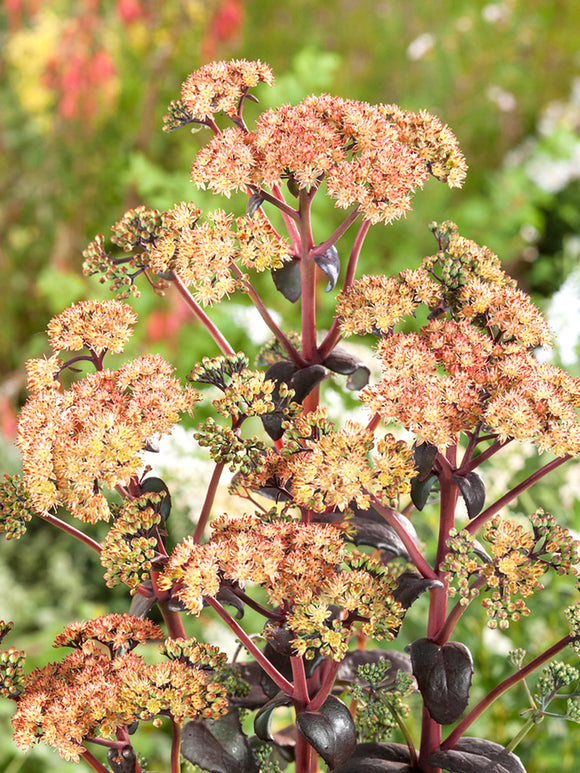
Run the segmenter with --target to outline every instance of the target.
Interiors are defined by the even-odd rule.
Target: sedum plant
[[[137,207],[113,226],[111,245],[99,234],[85,252],[84,272],[109,283],[117,299],[79,302],[55,317],[47,326],[52,355],[27,362],[29,397],[20,414],[18,440],[23,466],[22,477],[5,477],[0,492],[1,522],[6,538],[20,538],[33,515],[62,530],[99,555],[107,586],[125,584],[132,599],[128,612],[69,623],[54,645],[71,650],[64,658],[28,673],[23,653],[11,647],[0,656],[1,693],[17,705],[12,721],[16,743],[26,751],[39,741],[101,773],[139,773],[146,768],[132,745],[142,723],[171,726],[171,773],[181,770],[182,758],[211,773],[254,773],[289,769],[309,773],[324,767],[335,773],[525,771],[513,749],[528,730],[549,714],[579,722],[578,669],[555,657],[580,655],[580,602],[563,610],[562,631],[529,659],[521,649],[510,654],[513,673],[478,700],[469,695],[479,676],[467,642],[454,640],[457,623],[478,604],[486,610],[489,627],[503,629],[530,613],[528,604],[552,572],[575,580],[579,544],[553,516],[540,510],[514,522],[502,512],[510,502],[580,451],[580,380],[534,358],[534,349],[551,341],[546,321],[489,250],[461,236],[453,222],[433,223],[434,254],[396,276],[356,274],[368,230],[403,216],[429,175],[454,187],[463,182],[466,165],[452,132],[432,115],[322,95],[267,111],[249,129],[243,113],[255,85],[274,82],[270,68],[258,61],[210,63],[188,77],[165,119],[165,130],[206,128],[211,138],[192,163],[192,182],[218,195],[247,194],[246,213],[238,217],[220,209],[204,213],[190,200],[163,212]],[[208,335],[208,352],[183,385],[162,356],[146,354],[111,370],[108,357],[123,350],[137,319],[127,300],[142,282],[159,292],[174,285]],[[171,497],[167,485],[144,465],[143,454],[186,415],[196,416],[201,401],[211,401],[211,416],[198,421],[195,437],[215,464],[192,533],[176,545],[170,538]],[[246,293],[273,334],[255,364],[232,348],[210,315],[212,305]],[[521,731],[509,747],[469,735],[472,724],[503,692],[524,683],[530,702]],[[479,469],[513,442],[532,441],[540,451],[536,472],[490,502]],[[203,615],[212,608],[237,638],[248,658],[229,662],[216,644],[199,642],[188,633],[190,617]],[[361,398],[364,420],[333,423],[325,410],[326,382],[337,375]],[[314,233],[310,214],[323,194],[345,213],[333,233]],[[269,309],[267,292],[300,308],[301,330],[287,330]],[[421,638],[405,637],[405,612],[425,593],[430,600]],[[216,511],[216,496],[226,469],[234,473],[229,486],[244,504],[232,514]],[[382,369],[372,380],[370,366],[341,345],[348,336],[361,336]],[[321,289],[336,297],[331,325],[320,329]],[[434,526],[424,545],[414,527]],[[534,693],[525,680],[542,668]],[[354,232],[349,251],[340,247],[348,230]],[[109,525],[104,539],[95,538],[101,521]],[[269,272],[274,283],[255,279],[258,272]],[[161,642],[155,659],[145,643]]]

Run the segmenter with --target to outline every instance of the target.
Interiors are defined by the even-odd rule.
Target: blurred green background
[[[4,0],[0,22],[0,471],[14,472],[19,464],[12,446],[16,413],[25,396],[24,360],[46,351],[45,327],[51,316],[73,301],[108,293],[96,280],[81,277],[82,251],[97,232],[105,233],[127,208],[142,204],[163,209],[187,197],[205,207],[236,207],[236,201],[215,201],[189,184],[189,166],[202,139],[184,130],[168,136],[161,131],[162,117],[186,75],[210,59],[259,58],[274,67],[276,87],[258,91],[262,109],[324,91],[358,99],[432,111],[455,131],[471,168],[464,188],[457,192],[431,181],[415,198],[415,210],[399,223],[370,232],[361,269],[391,272],[416,265],[435,248],[427,226],[431,220],[453,219],[465,235],[491,247],[550,317],[558,335],[555,359],[577,375],[580,320],[580,4],[577,0],[438,0],[286,0],[282,3],[265,0]],[[110,611],[110,594],[89,579],[99,570],[85,553],[72,554],[69,541],[36,524],[19,544],[0,544],[0,617],[16,618],[19,631],[7,643],[32,649],[31,664],[45,664],[52,654],[46,643],[70,619]],[[145,289],[136,303],[143,322],[132,344],[132,353],[149,349],[163,352],[184,375],[201,356],[216,353],[211,341],[184,320],[183,308],[174,296],[159,299]],[[578,727],[555,721],[540,727],[518,749],[529,773],[576,771],[580,737]],[[570,527],[579,524],[580,470],[577,466],[547,482],[533,500],[518,503],[520,513],[536,508],[538,500]],[[561,631],[562,583],[554,582],[538,603],[536,619],[510,629],[514,644],[533,651]],[[11,706],[0,703],[0,769],[6,773],[73,770],[52,753],[42,749],[25,757],[15,752],[6,728]],[[478,620],[466,622],[475,659],[486,664],[477,691],[489,690],[506,672],[503,639],[484,640]],[[506,744],[519,728],[524,695],[507,697],[475,731]],[[235,299],[236,313],[228,305],[210,312],[236,347],[245,346],[244,301]],[[330,203],[319,202],[314,223],[317,241],[326,237],[339,216]],[[490,474],[490,485],[508,471],[519,478],[538,460],[530,454]],[[114,609],[126,609],[124,593],[113,594]],[[423,635],[420,603],[415,613],[418,636]],[[281,311],[280,297],[272,296],[274,310]],[[145,750],[155,758],[153,740]]]

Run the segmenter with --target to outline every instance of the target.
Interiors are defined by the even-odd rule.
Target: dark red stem
[[[441,749],[446,750],[452,748],[470,726],[498,697],[552,658],[571,643],[571,636],[567,635],[561,639],[544,652],[499,684],[474,707],[454,729],[441,745]]]
[[[501,510],[506,505],[512,501],[546,475],[570,459],[570,454],[553,460],[542,467],[527,478],[486,509],[470,522],[465,528],[469,533],[474,534],[489,520]]]

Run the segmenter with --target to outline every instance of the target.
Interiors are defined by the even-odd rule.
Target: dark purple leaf
[[[440,724],[450,724],[459,719],[468,702],[473,673],[473,663],[471,655],[467,647],[460,642],[448,642],[441,646],[424,637],[412,643],[409,648],[415,677],[425,705],[433,719]]]
[[[331,291],[336,285],[340,272],[340,260],[338,252],[335,246],[331,245],[323,255],[315,255],[313,259],[316,264],[322,271],[328,277],[329,281],[325,289],[325,293]]]
[[[231,706],[254,710],[262,707],[268,702],[269,697],[263,690],[261,684],[261,679],[263,670],[257,661],[247,661],[249,662],[234,663],[233,666],[239,673],[241,677],[249,684],[250,690],[248,694],[244,696],[229,696],[229,701]]]
[[[312,390],[315,386],[323,380],[327,372],[323,365],[316,364],[298,370],[292,377],[289,384],[295,393],[294,400],[301,403],[304,399]]]
[[[285,625],[281,625],[268,620],[265,625],[263,631],[263,635],[265,639],[269,644],[273,650],[282,655],[289,656],[295,654],[291,642],[295,638],[295,634]]]
[[[272,277],[277,290],[290,302],[294,303],[301,297],[301,284],[300,261],[295,257],[290,260],[286,261],[281,268],[272,270]]]
[[[464,476],[456,474],[453,475],[453,479],[459,488],[466,505],[469,518],[472,519],[478,515],[481,511],[485,502],[486,493],[485,488],[485,484],[477,472],[471,471]]]
[[[263,196],[258,193],[253,193],[249,198],[246,207],[246,216],[251,219],[262,204],[264,200]]]
[[[110,766],[113,773],[135,773],[137,760],[134,749],[130,746],[126,746],[121,749],[109,749],[107,753],[107,761]]]
[[[439,580],[423,578],[417,571],[408,570],[403,572],[397,579],[397,586],[393,593],[395,600],[399,602],[404,609],[408,609],[419,597],[422,593],[433,588],[444,588],[444,584]]]
[[[414,460],[418,473],[417,478],[420,480],[425,480],[432,472],[434,462],[438,452],[437,446],[424,441],[423,443],[415,445],[414,452]]]
[[[362,389],[369,383],[370,369],[366,364],[361,364],[352,374],[348,375],[346,382],[346,388],[351,391],[357,391]]]
[[[346,705],[337,698],[331,695],[326,700],[317,712],[307,711],[296,713],[296,727],[301,734],[328,765],[331,770],[345,762],[352,754],[356,747],[356,730],[354,721]]]
[[[422,510],[425,506],[432,488],[437,480],[437,475],[430,475],[422,481],[417,477],[413,478],[411,482],[411,498],[415,506],[418,510]]]
[[[181,753],[187,760],[212,773],[258,773],[259,769],[251,749],[249,739],[242,731],[237,710],[231,710],[228,714],[218,720],[191,721],[185,725],[182,735]]]
[[[159,511],[162,516],[165,521],[169,517],[171,509],[171,498],[169,490],[167,486],[163,480],[157,477],[151,476],[142,481],[141,486],[142,493],[152,492],[164,495],[160,503],[158,513]]]
[[[259,738],[264,741],[272,741],[273,737],[270,730],[272,717],[274,710],[279,707],[292,705],[292,698],[281,692],[276,696],[268,701],[257,713],[254,719],[254,731]]]
[[[230,587],[222,585],[218,591],[216,598],[222,605],[225,604],[234,607],[236,610],[235,618],[239,620],[244,616],[244,603],[233,591]]]
[[[268,368],[265,375],[266,379],[275,382],[275,387],[272,394],[272,398],[277,408],[273,412],[266,414],[261,417],[264,428],[273,440],[279,440],[283,434],[282,424],[285,419],[284,410],[287,406],[288,400],[280,400],[280,386],[282,382],[294,390],[294,401],[301,403],[307,395],[326,375],[326,369],[321,365],[317,364],[300,369],[288,360],[282,360],[275,363]]]
[[[132,598],[129,610],[129,614],[135,617],[139,617],[144,618],[150,610],[156,604],[156,599],[154,595],[150,598],[145,597],[140,594],[135,594]]]
[[[410,756],[408,747],[400,744],[390,743],[374,743],[370,742],[358,744],[352,756],[343,764],[336,768],[332,769],[332,773],[412,773],[417,770],[410,767]]]
[[[391,664],[391,668],[387,673],[387,677],[384,683],[385,686],[391,686],[394,682],[398,670],[408,673],[412,673],[411,659],[408,654],[397,651],[373,649],[374,650],[355,650],[348,652],[338,669],[337,679],[343,682],[358,682],[357,669],[360,665],[365,665],[378,662],[384,660],[388,660]]]
[[[465,737],[459,740],[453,749],[435,752],[428,760],[431,765],[442,768],[453,773],[526,773],[525,769],[518,757],[497,743],[484,739]]]
[[[356,357],[340,347],[336,347],[323,362],[324,366],[334,372],[349,376],[346,383],[347,389],[353,391],[360,390],[368,384],[370,373],[370,368]]]
[[[353,502],[350,507],[354,511],[354,515],[349,522],[355,529],[354,535],[347,537],[356,545],[368,545],[388,552],[391,558],[401,556],[408,559],[409,555],[405,545],[392,525],[372,507],[366,510],[360,510]],[[418,536],[410,520],[401,514],[391,509],[392,515],[401,525],[414,543],[418,545]],[[330,513],[328,514],[314,514],[312,521],[319,523],[332,523],[343,518],[342,513]]]

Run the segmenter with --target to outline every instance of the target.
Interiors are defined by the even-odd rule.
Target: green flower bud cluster
[[[24,533],[34,511],[28,494],[19,476],[4,475],[0,485],[0,532],[3,531],[7,540],[20,538]]]
[[[210,417],[197,430],[195,437],[200,446],[208,448],[212,459],[219,464],[226,464],[232,472],[238,470],[244,475],[248,475],[256,471],[260,466],[266,454],[266,444],[256,437],[242,438],[230,428],[219,425]]]
[[[158,527],[162,521],[162,515],[157,510],[164,495],[160,493],[150,492],[125,504],[119,514],[114,525],[102,543],[101,563],[106,569],[104,577],[108,587],[113,587],[121,583],[126,584],[130,589],[132,595],[136,594],[139,585],[149,579],[153,561],[158,555]]]
[[[352,684],[351,693],[357,704],[356,722],[358,738],[364,742],[380,742],[388,738],[399,723],[398,718],[408,717],[410,710],[405,702],[406,698],[413,692],[415,685],[412,675],[399,670],[393,681],[391,675],[392,663],[386,658],[376,662],[360,665],[357,669],[358,681]]]
[[[13,647],[6,651],[0,652],[0,695],[6,698],[15,699],[19,696],[22,690],[23,678],[23,671],[25,659],[25,653]]]

